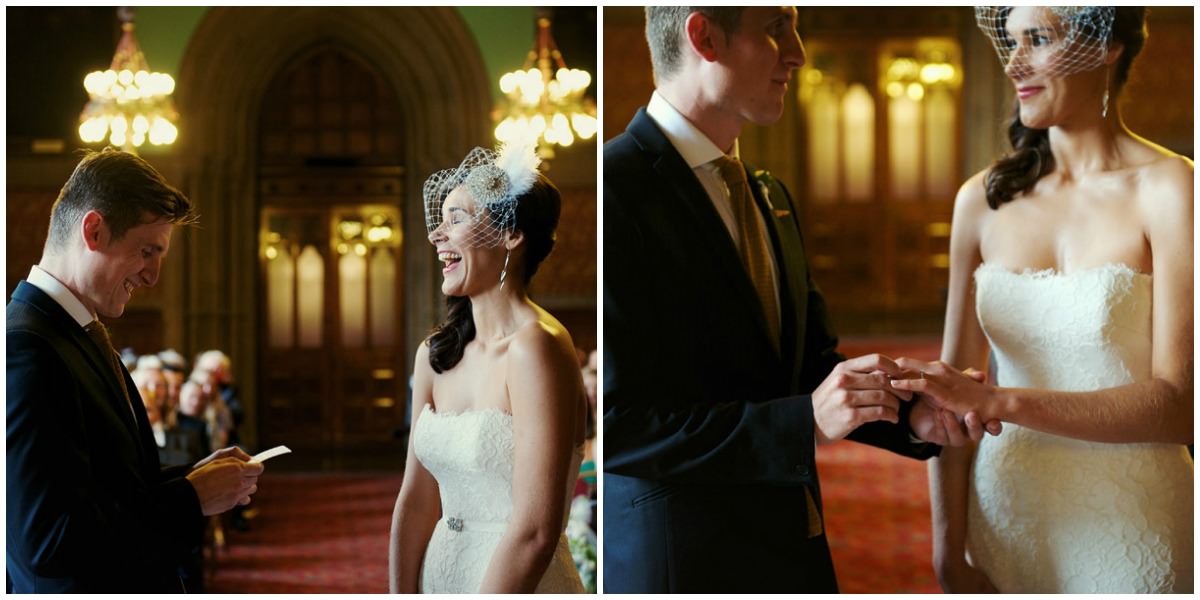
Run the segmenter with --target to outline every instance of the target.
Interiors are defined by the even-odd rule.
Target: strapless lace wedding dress
[[[495,549],[503,535],[512,512],[512,482],[514,459],[512,416],[498,410],[472,411],[454,414],[440,414],[426,405],[412,433],[415,455],[438,482],[442,513],[425,552],[420,580],[422,593],[478,593]],[[581,593],[583,589],[565,535],[561,534],[551,562],[536,589],[537,593]],[[568,477],[568,486],[563,495],[564,525],[575,479]],[[576,451],[569,474],[578,473],[582,453]]]
[[[972,470],[968,507],[968,549],[973,564],[982,569],[1001,592],[1193,592],[1193,464],[1185,446],[1177,444],[1104,444],[1067,439],[1006,423],[1000,437],[985,436],[979,447]],[[975,273],[977,315],[994,351],[999,386],[1091,392],[1151,378],[1151,335],[1152,277],[1118,264],[1066,274],[1049,271],[1016,273],[985,263]]]

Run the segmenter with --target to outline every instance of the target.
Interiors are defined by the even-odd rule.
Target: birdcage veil
[[[536,144],[531,140],[505,144],[496,151],[478,147],[471,150],[457,168],[438,171],[428,178],[423,187],[424,204],[427,232],[431,234],[441,226],[447,217],[443,210],[446,199],[455,189],[463,188],[474,201],[473,210],[457,213],[473,224],[461,242],[467,247],[487,247],[500,245],[504,239],[515,228],[517,199],[531,188],[537,177],[540,160],[536,152]]]
[[[976,20],[980,29],[989,37],[1003,65],[1007,67],[1016,52],[1029,52],[1023,59],[1028,61],[1034,53],[1043,53],[1044,64],[1038,70],[1045,76],[1059,78],[1102,67],[1111,39],[1111,32],[1115,14],[1115,6],[1077,6],[1025,7],[1032,10],[1034,17],[1031,22],[1021,24],[1020,31],[1015,31],[1007,24],[1014,7],[1008,6],[975,7]]]

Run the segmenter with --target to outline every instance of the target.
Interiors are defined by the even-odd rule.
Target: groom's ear
[[[689,49],[707,62],[713,62],[717,60],[718,52],[718,47],[723,47],[724,41],[724,32],[710,18],[699,12],[693,12],[685,19],[684,30],[685,40]]]

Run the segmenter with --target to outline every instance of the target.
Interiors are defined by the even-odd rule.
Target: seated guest
[[[237,386],[234,384],[230,358],[220,350],[215,349],[204,352],[199,355],[196,361],[197,368],[209,371],[215,376],[221,399],[230,412],[232,419],[232,427],[229,433],[229,444],[236,445],[240,443],[239,429],[244,418],[244,412],[241,404]]]
[[[200,384],[192,381],[187,381],[181,386],[177,419],[177,428],[182,430],[195,432],[200,442],[200,448],[194,450],[202,457],[209,452],[210,444],[210,438],[208,434],[208,425],[204,418],[206,399]]]
[[[139,358],[131,375],[137,389],[146,408],[157,446],[162,449],[166,444],[165,432],[167,427],[163,417],[163,403],[166,392],[166,381],[161,368],[161,363],[155,355],[147,355]]]
[[[167,349],[158,354],[162,364],[162,368],[168,384],[164,414],[175,412],[179,404],[181,387],[186,380],[187,366],[186,360],[180,353],[173,349]]]
[[[229,440],[229,435],[232,428],[232,417],[220,395],[215,375],[211,372],[200,368],[195,368],[189,377],[189,381],[197,383],[201,388],[204,398],[204,409],[203,418],[207,424],[211,444],[216,447],[225,447]]]

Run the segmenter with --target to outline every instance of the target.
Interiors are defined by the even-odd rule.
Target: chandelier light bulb
[[[174,142],[177,136],[177,128],[167,120],[161,117],[155,117],[153,122],[149,131],[149,137],[152,144],[159,145],[170,144]]]
[[[596,136],[598,129],[594,104],[583,97],[593,80],[587,71],[567,66],[550,33],[550,18],[540,14],[536,22],[537,30],[533,49],[529,53],[523,68],[501,75],[498,86],[506,98],[493,114],[497,124],[493,132],[498,141],[507,143],[522,138],[539,138],[539,153],[545,160],[553,157],[552,145],[570,146],[578,139],[589,140]]]
[[[579,137],[585,140],[591,139],[596,134],[598,127],[598,123],[596,118],[586,114],[580,113],[573,113],[571,119],[572,128],[579,134]]]
[[[117,45],[110,67],[106,70],[96,70],[84,76],[83,85],[89,96],[89,101],[80,114],[79,136],[86,143],[102,143],[107,135],[109,143],[131,152],[148,141],[156,146],[175,142],[178,132],[171,120],[177,118],[170,95],[174,90],[174,80],[169,75],[152,71],[136,40],[131,10],[121,13],[123,34]]]

